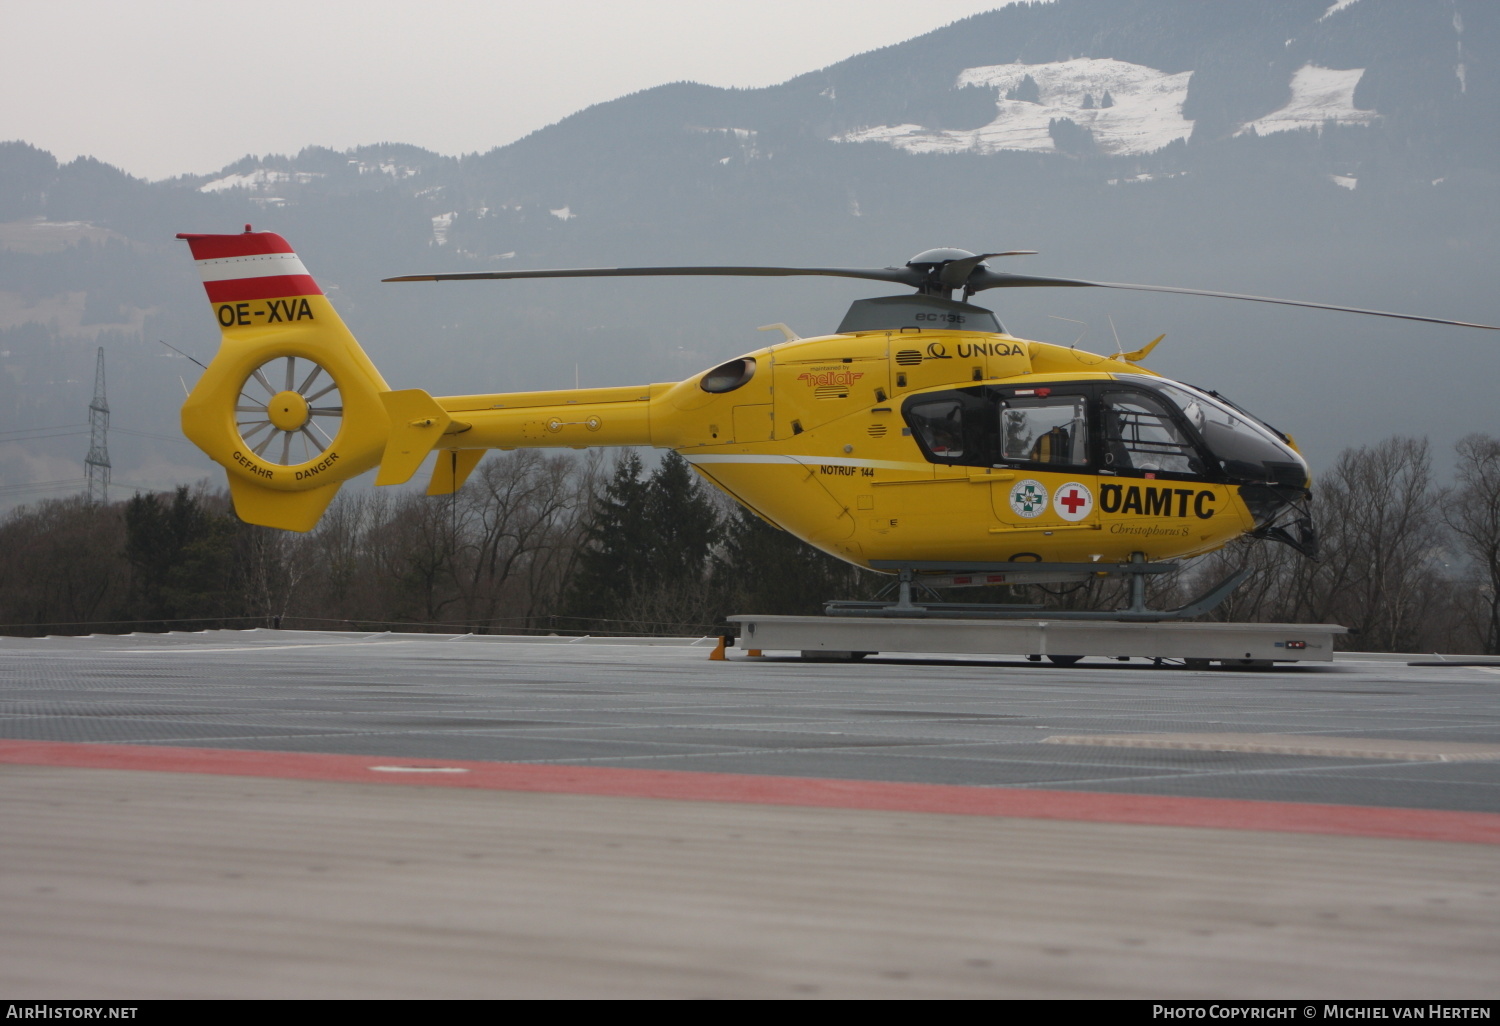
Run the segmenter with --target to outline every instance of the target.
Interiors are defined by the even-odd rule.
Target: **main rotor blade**
[[[806,268],[739,266],[704,266],[700,267],[663,267],[593,268],[478,272],[407,275],[383,279],[388,282],[547,278],[666,276],[832,276],[891,282],[917,287],[925,281],[925,274],[908,267],[870,268]]]
[[[1368,315],[1445,325],[1500,330],[1497,326],[1454,320],[1278,298],[1173,287],[1107,282],[1013,274],[985,270],[975,272],[967,286],[968,291],[973,292],[1002,287],[1094,287],[1224,298]]]

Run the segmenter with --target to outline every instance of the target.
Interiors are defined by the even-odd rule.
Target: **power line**
[[[76,430],[70,431],[35,435],[19,438],[0,438],[0,444],[15,444],[55,438],[81,437],[90,433],[86,431]]]
[[[193,444],[183,436],[177,435],[169,435],[125,429],[116,425],[112,428],[115,433],[157,440]]]
[[[66,480],[23,483],[6,485],[0,485],[0,492],[9,494],[26,491],[41,490],[56,490],[64,488],[76,488],[76,479],[72,478]]]
[[[10,436],[28,434],[40,432],[54,432],[71,431],[78,428],[85,428],[89,426],[87,420],[68,424],[41,427],[13,429],[6,431],[0,431],[0,440],[4,440]]]

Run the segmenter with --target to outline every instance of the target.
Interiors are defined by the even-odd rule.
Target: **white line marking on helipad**
[[[454,767],[395,766],[373,766],[369,768],[373,771],[395,773],[449,773],[460,774],[469,772],[468,768]]]
[[[330,643],[303,643],[275,645],[221,646],[212,644],[136,649],[122,649],[110,652],[111,656],[117,654],[140,655],[192,654],[236,652],[257,652],[315,648],[321,649],[344,648],[362,645],[374,639],[362,639],[352,642]],[[382,646],[391,645],[403,645],[417,643],[401,640],[382,642]]]
[[[1474,743],[1351,737],[1232,733],[1085,735],[1058,735],[1045,738],[1043,743],[1155,749],[1195,750],[1327,757],[1449,762],[1495,760],[1500,759],[1500,746]]]

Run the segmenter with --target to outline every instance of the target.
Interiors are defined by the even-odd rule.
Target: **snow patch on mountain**
[[[1365,69],[1331,69],[1310,64],[1302,67],[1294,75],[1291,83],[1292,98],[1286,106],[1270,114],[1242,126],[1235,134],[1243,135],[1252,131],[1260,135],[1307,129],[1319,129],[1328,121],[1346,125],[1369,125],[1381,117],[1376,111],[1357,109],[1352,98]]]
[[[1358,0],[1336,0],[1325,12],[1318,20],[1320,22],[1325,21],[1334,14],[1354,4]]]
[[[722,136],[727,141],[737,144],[738,153],[718,159],[719,165],[728,165],[736,155],[745,161],[755,160],[761,155],[757,145],[759,134],[758,130],[733,127],[699,127],[691,130],[701,133]]]
[[[323,176],[321,173],[276,171],[263,168],[247,173],[229,175],[209,182],[199,187],[199,191],[205,193],[214,193],[237,189],[246,189],[256,191],[264,191],[275,185],[286,183],[305,184]]]
[[[1189,173],[1185,171],[1173,172],[1141,173],[1128,177],[1107,179],[1106,184],[1112,186],[1123,184],[1141,183],[1183,177]]]
[[[549,213],[560,220],[566,222],[579,216],[572,212],[569,206],[565,206],[557,209],[549,209]]]
[[[1098,150],[1111,155],[1132,155],[1153,152],[1190,135],[1194,122],[1181,117],[1191,72],[1169,74],[1153,68],[1112,59],[1081,59],[1030,65],[1018,63],[965,69],[958,77],[956,86],[990,88],[997,90],[997,115],[991,123],[974,130],[933,130],[914,124],[870,127],[850,132],[833,140],[847,142],[882,142],[913,153],[995,152],[1002,150],[1055,151],[1049,128],[1052,121],[1065,118],[1092,132]],[[1028,76],[1038,85],[1038,102],[1003,97],[1020,86]],[[1106,94],[1113,104],[1104,107]]]
[[[418,169],[388,161],[373,164],[351,159],[348,163],[357,170],[359,175],[380,174],[387,175],[398,180],[414,176],[419,173]]]
[[[457,216],[457,211],[437,215],[431,218],[433,238],[439,247],[446,245],[448,234],[452,224]]]

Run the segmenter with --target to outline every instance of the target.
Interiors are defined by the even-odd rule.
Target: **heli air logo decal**
[[[1033,479],[1027,479],[1019,482],[1010,489],[1009,497],[1011,508],[1022,518],[1034,518],[1045,512],[1048,506],[1048,492],[1041,482]]]
[[[806,372],[799,375],[797,379],[807,382],[808,386],[813,388],[830,387],[850,388],[859,378],[865,377],[864,372],[854,372],[842,369],[817,372]]]
[[[1094,499],[1088,488],[1077,482],[1069,482],[1058,488],[1054,496],[1053,505],[1055,512],[1066,521],[1074,522],[1082,520],[1094,511]]]

